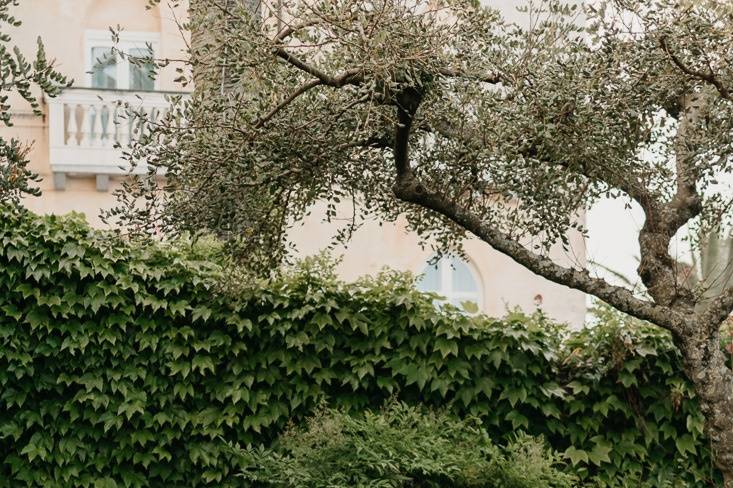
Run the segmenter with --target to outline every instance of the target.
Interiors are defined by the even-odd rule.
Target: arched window
[[[422,276],[417,284],[419,291],[433,292],[444,297],[447,302],[455,306],[463,309],[462,302],[472,302],[481,308],[481,294],[478,280],[470,268],[469,264],[455,257],[444,257],[434,264],[427,264],[422,272]]]

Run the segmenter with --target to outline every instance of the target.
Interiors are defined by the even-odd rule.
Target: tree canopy
[[[407,215],[410,227],[445,249],[456,249],[468,227],[455,221],[453,209],[437,209],[447,204],[477,218],[493,234],[512,241],[530,242],[539,255],[579,226],[576,211],[608,195],[632,199],[664,221],[665,234],[673,234],[693,217],[699,225],[718,225],[731,200],[712,184],[728,169],[731,144],[730,95],[726,86],[730,57],[728,11],[663,2],[650,9],[641,4],[600,2],[593,10],[551,2],[528,7],[529,28],[505,22],[498,12],[465,2],[381,1],[284,2],[281,11],[261,9],[261,16],[249,19],[246,5],[217,9],[214,1],[197,2],[212,7],[204,20],[192,18],[190,31],[208,30],[203,43],[193,44],[193,72],[212,83],[181,108],[190,124],[184,129],[164,121],[155,131],[156,143],[140,145],[131,159],[150,159],[169,176],[151,214],[171,230],[212,231],[247,246],[246,256],[256,252],[269,259],[283,257],[286,227],[298,221],[316,202],[329,201],[327,218],[341,201],[354,202],[353,221],[346,226],[343,238],[364,216],[392,220],[398,215]],[[431,205],[413,203],[399,166],[407,160],[410,179],[420,186]],[[694,196],[686,185],[677,185],[678,177],[695,183]],[[266,235],[269,246],[259,245]]]

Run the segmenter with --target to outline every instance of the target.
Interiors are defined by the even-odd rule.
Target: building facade
[[[129,169],[122,166],[121,153],[114,143],[126,144],[133,129],[122,117],[116,102],[122,101],[146,110],[153,117],[166,109],[166,94],[181,92],[173,68],[152,76],[148,67],[137,65],[111,51],[113,44],[110,28],[122,27],[117,48],[133,57],[150,53],[156,57],[179,59],[185,55],[186,37],[178,27],[185,21],[187,10],[185,2],[176,7],[165,5],[148,9],[146,0],[33,0],[17,6],[14,14],[24,23],[9,34],[24,52],[33,53],[37,36],[42,36],[49,57],[56,60],[58,69],[75,80],[74,85],[57,98],[45,100],[43,117],[35,116],[19,99],[13,102],[15,127],[1,129],[3,137],[15,137],[34,144],[30,153],[31,169],[42,176],[42,197],[26,199],[25,205],[35,212],[62,214],[72,211],[83,212],[92,225],[101,226],[100,211],[114,205],[113,190],[119,186]],[[344,279],[351,280],[365,274],[373,274],[385,267],[422,274],[421,288],[437,292],[456,305],[472,300],[486,314],[501,316],[508,308],[519,307],[529,312],[540,306],[553,318],[578,326],[584,322],[586,300],[583,294],[540,278],[477,239],[465,242],[466,260],[446,258],[434,266],[428,266],[432,251],[420,247],[417,236],[407,233],[403,222],[392,224],[369,222],[358,231],[348,248],[335,250],[341,259],[339,270]],[[312,218],[293,230],[292,239],[303,257],[318,252],[330,243],[335,227]],[[571,252],[553,248],[551,255],[558,263],[568,266],[585,264],[585,242],[579,233],[570,236]]]

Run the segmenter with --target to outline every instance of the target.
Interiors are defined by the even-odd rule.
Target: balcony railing
[[[165,92],[144,92],[74,88],[65,90],[59,97],[47,99],[49,110],[49,156],[51,169],[54,174],[54,183],[57,189],[64,189],[66,174],[83,175],[97,175],[97,189],[106,191],[110,175],[130,174],[130,167],[122,157],[123,150],[130,145],[131,139],[144,121],[127,116],[129,108],[143,114],[149,120],[156,120],[165,114],[169,105]],[[140,174],[146,172],[148,168],[143,164],[138,164],[131,173]]]

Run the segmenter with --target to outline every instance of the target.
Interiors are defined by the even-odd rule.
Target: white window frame
[[[445,302],[450,303],[455,300],[460,303],[467,301],[472,301],[478,306],[479,310],[483,310],[483,289],[482,282],[474,268],[473,264],[469,261],[456,257],[455,258],[466,266],[477,287],[476,292],[463,292],[455,291],[453,285],[453,278],[455,271],[451,264],[451,258],[445,255],[437,264],[437,271],[439,271],[440,280],[439,289],[434,292],[445,298]],[[435,266],[429,262],[433,258],[429,258],[419,272],[421,275],[428,266]]]
[[[160,41],[160,34],[153,32],[130,32],[122,31],[119,35],[119,42],[115,43],[112,39],[112,33],[107,30],[87,30],[85,33],[84,50],[86,80],[88,88],[93,88],[93,67],[96,62],[92,55],[92,48],[98,47],[107,48],[115,47],[123,52],[127,52],[131,49],[136,48],[143,49],[152,46],[154,57],[158,57]],[[129,90],[130,80],[130,63],[127,58],[123,59],[117,56],[117,90]],[[159,90],[157,76],[154,80],[153,90]]]

